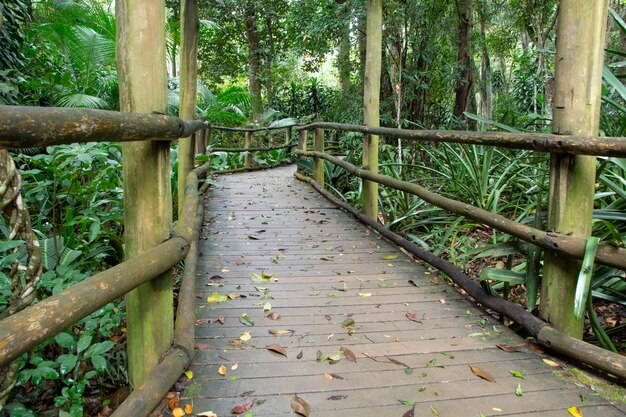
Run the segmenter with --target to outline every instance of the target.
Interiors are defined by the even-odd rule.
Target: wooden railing
[[[195,338],[195,283],[198,254],[197,244],[203,217],[201,196],[208,184],[199,187],[199,179],[209,172],[210,164],[206,164],[191,171],[187,176],[183,202],[178,222],[169,239],[150,249],[116,266],[88,278],[5,319],[0,321],[0,367],[8,364],[41,343],[53,337],[108,303],[125,295],[142,284],[154,279],[185,259],[185,269],[180,288],[173,343],[144,383],[136,387],[128,398],[118,407],[113,416],[145,416],[152,412],[163,396],[185,370],[193,357]],[[211,144],[211,132],[217,130],[245,132],[247,148],[213,149],[228,152],[249,152],[295,147],[291,142],[293,125],[271,128],[244,129],[211,126],[200,120],[183,121],[178,118],[159,114],[143,114],[84,109],[0,106],[0,147],[15,149],[40,147],[79,142],[100,142],[165,141],[195,135],[196,154],[203,153]],[[285,128],[285,146],[252,148],[255,132]],[[252,157],[246,157],[246,167],[250,168]]]
[[[361,213],[325,190],[324,161],[328,161],[365,181],[369,181],[414,195],[433,205],[476,221],[548,251],[570,259],[581,260],[585,255],[586,239],[542,230],[517,222],[474,206],[439,195],[417,184],[399,180],[355,165],[324,152],[324,142],[325,130],[332,130],[382,136],[420,142],[473,144],[556,153],[621,157],[626,156],[626,139],[610,137],[584,137],[523,133],[516,134],[510,133],[443,131],[412,131],[389,128],[379,128],[331,123],[317,122],[298,128],[299,138],[297,153],[302,158],[308,157],[313,159],[311,178],[300,171],[295,174],[298,178],[310,183],[326,197],[349,211],[384,235],[450,276],[477,301],[504,314],[512,320],[521,324],[542,343],[577,359],[624,378],[626,377],[626,361],[623,357],[565,335],[518,306],[501,299],[490,296],[462,272],[447,262],[432,255],[416,245],[391,232],[367,214],[367,207]],[[601,243],[596,253],[595,262],[626,271],[626,249]],[[363,205],[372,200],[377,201],[378,195],[362,196]],[[312,132],[312,150],[308,150],[309,132]],[[364,147],[363,161],[371,158]],[[361,192],[366,193],[368,188],[363,187]]]

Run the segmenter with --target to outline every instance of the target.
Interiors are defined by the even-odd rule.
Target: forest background
[[[550,132],[558,0],[391,0],[384,1],[380,125],[405,129],[452,129]],[[198,115],[215,126],[276,125],[315,120],[362,124],[363,83],[366,40],[366,2],[354,0],[200,0]],[[115,55],[116,37],[114,3],[97,0],[0,0],[0,104],[119,109]],[[107,143],[66,145],[13,153],[24,178],[23,192],[44,251],[44,275],[36,294],[39,300],[123,259],[123,206],[120,145]],[[17,384],[5,408],[11,416],[56,415],[105,415],[116,403],[116,394],[127,383],[123,300],[108,305],[20,359]],[[383,138],[380,147],[381,173],[426,185],[442,194],[535,226],[545,228],[547,157],[528,151],[509,151],[477,146],[407,144]],[[539,300],[527,294],[525,282],[541,280],[541,253],[495,231],[429,205],[403,192],[381,189],[379,219],[389,228],[456,264],[492,290],[533,310]],[[612,0],[607,28],[600,135],[624,137],[626,130],[626,1]],[[597,266],[592,284],[593,303],[586,338],[611,350],[626,350],[625,330],[626,280],[624,272]],[[607,243],[623,246],[626,238],[626,160],[617,158],[598,158],[593,233]],[[170,114],[178,115],[179,89],[180,1],[166,0]],[[362,184],[341,170],[327,166],[326,182],[335,193],[358,208]],[[11,299],[9,271],[13,262],[11,241],[0,239],[0,316]],[[349,161],[360,164],[362,136],[346,133],[329,138]],[[213,152],[210,162],[216,170],[242,166],[242,157]],[[257,165],[267,166],[291,160],[287,152],[279,150],[253,156]],[[231,146],[243,138],[215,135],[214,144]],[[172,151],[172,191],[176,192],[176,145]],[[5,225],[0,225],[5,237],[10,233]]]

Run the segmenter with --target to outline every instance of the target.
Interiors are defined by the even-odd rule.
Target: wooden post
[[[246,131],[245,133],[245,137],[244,148],[251,148],[253,145],[254,132],[252,131]],[[251,168],[252,166],[253,159],[252,158],[252,152],[246,151],[245,160],[245,168]]]
[[[608,0],[562,0],[559,8],[556,53],[554,107],[553,112],[553,133],[565,135],[598,135],[605,30],[607,18]],[[596,157],[552,153],[550,165],[550,188],[547,229],[564,234],[586,238],[590,235],[594,193]],[[541,293],[540,315],[564,333],[576,338],[582,338],[583,320],[577,320],[573,313],[574,297],[580,263],[564,256],[559,256],[546,252]]]
[[[298,131],[298,149],[303,151],[307,151],[308,146],[307,141],[308,131],[305,129]],[[307,160],[306,159],[306,157],[305,157],[301,155],[297,157],[301,161]],[[297,172],[304,174],[300,169],[298,166]]]
[[[379,127],[380,80],[381,76],[382,46],[382,0],[368,0],[367,19],[367,44],[364,86],[364,122],[366,126]],[[365,135],[363,146],[363,168],[374,173],[378,173],[378,135]],[[378,217],[378,184],[370,181],[363,181],[362,202],[364,213],[373,219]]]
[[[165,9],[164,0],[116,0],[117,41],[117,68],[119,81],[120,109],[125,112],[158,113],[167,113],[167,82],[165,32]],[[172,224],[172,198],[170,184],[170,141],[144,141],[146,142],[122,143],[125,229],[125,257],[129,259],[169,238]],[[132,386],[138,386],[156,366],[162,353],[171,345],[173,338],[173,292],[171,271],[131,291],[126,297],[127,309],[128,355],[129,375]]]
[[[313,166],[313,179],[319,184],[321,188],[324,188],[324,160],[318,157],[314,157]],[[313,144],[314,150],[320,152],[324,152],[324,129],[320,128],[315,128],[313,136]]]
[[[290,143],[292,136],[292,126],[290,126],[285,129],[285,145],[287,145]]]
[[[212,128],[209,126],[206,132],[206,134],[204,146],[205,151],[212,143]]]
[[[205,153],[205,138],[207,133],[207,129],[203,129],[201,130],[196,132],[196,135],[194,140],[195,144],[195,153],[196,155],[200,155]]]
[[[181,0],[181,6],[180,21],[182,34],[181,38],[180,57],[181,62],[180,71],[180,100],[179,117],[183,120],[195,119],[196,115],[197,81],[197,72],[198,28],[199,24],[197,0]],[[179,139],[178,148],[178,210],[180,214],[183,208],[184,192],[187,174],[193,169],[195,153],[194,136]]]

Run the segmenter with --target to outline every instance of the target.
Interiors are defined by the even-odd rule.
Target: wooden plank
[[[231,408],[250,399],[263,400],[252,408],[254,416],[293,416],[289,401],[296,392],[313,407],[313,415],[334,416],[401,416],[410,409],[399,400],[416,402],[416,415],[433,415],[432,406],[443,416],[514,415],[561,416],[573,404],[584,408],[591,415],[621,416],[621,411],[589,392],[557,379],[541,355],[528,348],[525,341],[476,306],[462,294],[389,243],[379,238],[338,209],[309,209],[313,202],[323,208],[327,204],[290,179],[290,167],[259,173],[220,177],[221,188],[215,188],[205,205],[208,210],[200,250],[203,254],[198,273],[196,351],[193,363],[192,398],[195,413],[211,410],[220,415],[231,415]],[[357,364],[343,358],[335,364],[316,360],[319,351],[330,357],[344,347],[354,352]],[[207,298],[214,290],[221,294],[235,293],[247,297],[207,304]],[[489,372],[496,378],[496,383],[483,380],[472,374],[469,364]],[[272,273],[278,281],[252,282],[251,273]],[[496,343],[515,345],[521,352],[508,353],[496,348]],[[279,320],[270,320],[262,306],[269,301],[272,311],[281,315]],[[266,349],[270,343],[286,348],[287,358]],[[341,324],[349,317],[355,321],[355,332],[351,335]],[[239,320],[244,313],[255,323],[247,327]],[[286,335],[271,335],[269,330],[294,330]],[[524,380],[511,376],[511,369],[524,373]],[[516,384],[522,384],[523,397],[515,396]],[[222,364],[228,369],[225,377],[217,372]],[[251,338],[244,343],[239,337],[249,331]],[[407,312],[414,312],[418,322],[407,319]],[[329,380],[324,373],[340,377]],[[585,394],[585,405],[581,404],[580,395]]]

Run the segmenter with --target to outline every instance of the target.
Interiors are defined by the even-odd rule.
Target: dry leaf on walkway
[[[267,350],[273,351],[287,357],[286,349],[281,346],[276,344],[271,344],[265,346]]]
[[[303,352],[302,349],[296,357],[297,359],[301,359],[303,355]]]
[[[244,342],[245,342],[249,341],[252,337],[251,333],[249,332],[245,332],[240,336],[240,340]]]
[[[474,374],[475,375],[490,382],[496,382],[495,378],[489,373],[480,368],[469,365],[471,369],[471,370]]]
[[[234,414],[242,414],[248,411],[253,407],[254,403],[254,401],[250,401],[236,406],[232,408],[231,412]]]
[[[218,322],[223,325],[225,321],[225,320],[224,316],[219,316],[217,319]]]
[[[410,311],[406,313],[406,317],[410,320],[418,323],[422,323],[422,321],[418,319],[417,320],[416,313],[412,311]]]
[[[270,332],[268,333],[275,335],[285,335],[289,334],[290,335],[294,333],[296,331],[292,329],[279,329],[277,330],[271,329],[267,331]]]
[[[409,283],[414,286],[417,287],[418,287],[418,284],[413,280],[408,280],[408,284]]]
[[[340,351],[347,360],[352,362],[357,363],[356,357],[354,353],[350,350],[348,348],[342,347],[341,346]]]
[[[581,410],[577,407],[575,406],[573,406],[568,408],[568,411],[572,416],[577,417],[583,417],[583,414]]]
[[[414,404],[413,408],[404,413],[402,417],[414,417],[415,406]]]
[[[329,380],[333,380],[335,379],[332,375],[328,373],[324,373],[324,377]]]
[[[552,360],[548,359],[542,359],[544,360],[542,361],[550,366],[555,367],[559,367],[562,366],[558,363]]]
[[[275,312],[269,313],[266,317],[271,320],[277,320],[281,318],[281,315]]]
[[[222,363],[218,369],[218,373],[223,376],[225,376],[227,373],[227,368]]]
[[[244,259],[240,258],[235,261],[236,265],[240,266],[245,264],[245,263]]]
[[[193,406],[190,404],[188,404],[184,406],[184,410],[186,414],[191,414],[193,410]]]
[[[198,417],[219,417],[214,412],[210,411],[206,411],[204,412],[202,412],[195,415]]]
[[[303,399],[296,394],[291,400],[291,404],[292,410],[296,413],[306,417],[310,417],[309,416],[311,412],[311,408],[309,404]]]
[[[496,344],[496,347],[503,351],[511,353],[514,352],[520,352],[519,350],[506,344]]]
[[[185,413],[182,408],[178,407],[172,410],[172,415],[175,417],[182,417],[186,414]]]

